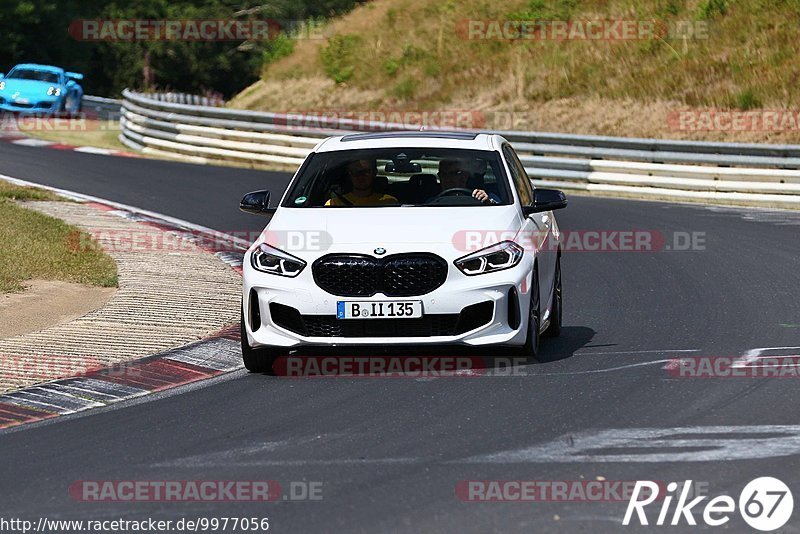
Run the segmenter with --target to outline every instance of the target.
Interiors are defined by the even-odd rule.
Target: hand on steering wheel
[[[472,197],[477,199],[482,203],[490,203],[490,198],[488,194],[485,190],[481,189],[475,189],[472,193]]]

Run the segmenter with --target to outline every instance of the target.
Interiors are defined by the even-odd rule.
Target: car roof
[[[63,68],[52,66],[46,65],[34,64],[28,63],[30,64],[19,64],[15,66],[12,70],[19,69],[28,69],[42,71],[46,71],[60,74],[64,72]]]
[[[330,137],[324,140],[315,148],[315,152],[327,152],[376,148],[450,148],[480,150],[497,150],[504,140],[499,135],[467,131],[448,131],[397,131],[365,133],[356,133]]]

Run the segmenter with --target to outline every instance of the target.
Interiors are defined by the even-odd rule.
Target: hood
[[[265,232],[265,239],[279,246],[289,232],[300,232],[307,234],[319,232],[323,240],[335,246],[350,245],[385,246],[395,244],[453,244],[463,239],[463,234],[470,232],[516,233],[520,226],[520,217],[515,206],[444,207],[386,207],[364,208],[282,208],[274,215]]]
[[[33,80],[27,80],[11,78],[2,78],[0,81],[5,82],[5,89],[0,94],[7,98],[11,98],[12,94],[19,92],[19,97],[48,98],[47,92],[49,87],[62,87],[57,83],[51,83]]]

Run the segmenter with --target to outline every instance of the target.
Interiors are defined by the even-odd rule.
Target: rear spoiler
[[[69,79],[71,79],[77,81],[83,80],[83,75],[79,73],[69,72],[65,72],[65,76]]]

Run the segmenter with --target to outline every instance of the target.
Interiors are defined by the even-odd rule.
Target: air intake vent
[[[251,289],[249,295],[249,319],[250,323],[251,331],[256,332],[261,326],[261,320],[260,307],[257,292],[253,289]]]

